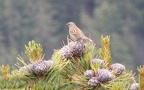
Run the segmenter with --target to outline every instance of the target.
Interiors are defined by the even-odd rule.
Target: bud
[[[99,85],[99,80],[98,82],[97,77],[93,77],[88,81],[88,85],[94,87]]]
[[[51,68],[49,67],[52,66],[53,62],[52,60],[47,60],[49,61],[44,60],[43,62],[47,64],[47,68]]]
[[[121,75],[123,72],[124,70],[125,72],[125,66],[121,64],[117,63],[114,64],[113,64],[110,66],[110,70],[115,71],[114,74],[117,76]]]
[[[138,85],[140,84],[136,83],[134,83],[130,86],[130,90],[138,90]]]
[[[69,58],[73,56],[72,52],[69,46],[67,45],[64,46],[64,47],[60,49],[60,52],[64,58]]]
[[[0,72],[4,75],[6,75],[10,74],[10,66],[8,65],[4,66],[3,64],[1,67],[0,65]]]
[[[73,56],[80,56],[84,53],[85,49],[85,45],[84,42],[81,42],[77,41],[75,42],[71,42],[67,45],[69,45],[71,50],[73,54]]]
[[[34,73],[39,76],[42,75],[44,75],[53,63],[52,61],[41,61],[43,60],[39,61],[33,63],[31,68]]]
[[[96,58],[92,60],[92,64],[95,66],[98,62],[102,68],[103,64],[104,66],[104,60],[98,59]]]
[[[62,55],[64,58],[68,58],[80,56],[84,53],[85,49],[85,44],[82,42],[77,41],[75,42],[71,42],[67,45],[66,45],[60,49],[60,51]]]
[[[88,79],[89,79],[94,76],[94,71],[92,70],[88,70],[84,72],[84,76]]]
[[[103,83],[104,83],[111,80],[113,76],[109,70],[105,69],[99,69],[97,73],[97,77],[98,81],[102,82]]]
[[[30,69],[32,68],[32,64],[29,64],[29,65],[22,67],[20,67],[19,71],[26,74],[29,73],[30,73]]]

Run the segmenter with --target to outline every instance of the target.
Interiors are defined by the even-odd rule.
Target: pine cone
[[[92,87],[98,86],[99,84],[99,80],[98,82],[97,77],[93,77],[88,81],[88,85]]]
[[[115,72],[113,73],[117,76],[121,75],[123,72],[124,70],[125,72],[125,66],[121,64],[117,63],[114,63],[116,64],[112,64],[110,67],[110,70],[114,70]]]
[[[31,67],[32,70],[37,76],[44,75],[53,63],[54,62],[50,60],[48,61],[41,61],[43,60],[35,62],[32,64],[32,69]]]
[[[86,79],[89,79],[94,76],[94,71],[92,70],[88,70],[84,72],[84,77],[85,75]]]
[[[80,56],[84,53],[85,49],[85,44],[83,42],[77,41],[75,42],[71,42],[67,45],[69,45],[71,50],[73,54],[73,56]]]
[[[99,63],[101,67],[104,65],[104,60],[98,59],[96,58],[92,60],[92,63],[95,67],[96,63]]]
[[[65,58],[69,58],[77,56],[80,56],[84,53],[85,49],[85,44],[83,42],[79,42],[78,41],[74,42],[71,42],[67,45],[66,45],[60,49],[60,51],[63,57]]]
[[[60,49],[60,51],[63,57],[65,58],[69,58],[73,56],[71,49],[69,45],[65,45],[64,47]]]
[[[30,69],[32,68],[32,64],[28,64],[30,65],[22,67],[18,70],[21,72],[26,74],[30,73]]]
[[[99,69],[97,73],[97,77],[98,81],[102,82],[103,83],[104,83],[111,80],[113,76],[109,70],[105,69]]]
[[[130,90],[138,90],[138,85],[140,84],[136,83],[134,83],[130,86]]]
[[[52,60],[44,60],[43,62],[47,63],[47,67],[48,69],[52,66],[53,62]]]

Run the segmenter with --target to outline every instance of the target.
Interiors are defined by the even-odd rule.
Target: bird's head
[[[76,26],[74,22],[69,22],[66,24],[69,28],[72,27]]]

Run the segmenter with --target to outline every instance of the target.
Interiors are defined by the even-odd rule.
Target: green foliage
[[[131,71],[127,71],[123,73],[123,74],[116,78],[109,82],[111,83],[108,85],[110,90],[113,90],[119,88],[117,89],[124,90],[129,90],[129,86],[130,86],[133,80],[134,76],[134,73],[133,75]],[[124,82],[125,82],[125,83],[124,84]]]
[[[63,77],[66,79],[67,79],[69,80],[65,82],[68,82],[67,87],[65,88],[70,89],[73,87],[73,89],[79,89],[77,90],[86,89],[88,88],[86,77],[85,79],[84,74],[85,71],[90,69],[91,67],[91,61],[94,57],[96,52],[95,45],[94,43],[86,43],[86,49],[84,54],[80,57],[74,57],[70,59],[67,59],[71,62],[64,68],[63,72],[64,70],[63,74],[64,73]]]
[[[21,73],[19,71],[15,70],[14,69],[11,73],[10,70],[10,69],[9,65],[5,66],[3,65],[0,67],[2,75],[1,73],[0,78],[0,88],[3,89],[18,89],[23,88],[26,84],[27,86],[26,82],[25,82],[19,78],[21,78]]]
[[[144,88],[144,66],[141,66],[137,68],[139,73],[139,80],[138,78],[139,84],[139,90],[143,90]]]
[[[3,64],[0,68],[0,72],[4,75],[8,75],[10,72],[10,66],[8,65],[4,66]]]
[[[94,70],[94,73],[97,74],[99,69],[104,68],[109,68],[109,66],[105,67],[106,66],[101,67],[100,64],[96,64],[96,66],[92,64],[92,60],[99,57],[103,58],[105,63],[107,62],[111,65],[111,55],[109,46],[110,44],[110,38],[107,36],[101,38],[102,42],[102,47],[103,51],[99,52],[101,51],[96,47],[94,43],[86,42],[85,45],[85,51],[83,55],[79,56],[74,56],[70,58],[64,58],[61,53],[60,50],[55,50],[53,55],[52,55],[51,59],[53,62],[51,66],[47,70],[45,74],[38,76],[33,70],[34,66],[32,66],[34,63],[39,61],[40,60],[34,59],[42,56],[43,47],[39,44],[35,43],[35,41],[30,41],[28,45],[29,46],[25,46],[26,52],[27,55],[28,53],[28,57],[32,59],[38,61],[32,62],[30,63],[32,64],[27,64],[24,59],[20,55],[16,58],[24,65],[24,67],[19,64],[16,65],[20,68],[19,70],[16,69],[11,72],[10,71],[9,72],[10,68],[7,64],[7,66],[1,66],[1,72],[2,74],[0,79],[1,83],[0,84],[0,88],[7,89],[20,89],[39,90],[45,90],[43,89],[50,90],[76,90],[74,89],[81,90],[108,90],[106,89],[113,90],[117,89],[120,90],[128,90],[129,87],[134,77],[131,71],[125,71],[119,76],[114,76],[113,75],[112,80],[105,82],[99,82],[99,85],[94,87],[88,85],[89,80],[85,78],[84,72],[88,70]],[[24,68],[25,66],[26,74],[24,71],[20,71]],[[39,52],[36,52],[37,48]],[[41,60],[44,61],[41,57]],[[107,55],[104,54],[107,53]],[[113,71],[110,72],[113,73]],[[37,66],[40,67],[42,66]]]
[[[43,49],[41,44],[36,44],[35,41],[33,41],[33,40],[29,42],[27,47],[25,44],[25,52],[28,56],[32,63],[33,62],[34,62],[38,60],[42,60],[43,59],[43,55],[42,52],[43,54]]]
[[[127,68],[132,69],[136,71],[136,66],[142,64],[139,62],[143,61],[142,57],[143,58],[142,54],[139,53],[139,51],[143,52],[144,50],[142,46],[143,46],[143,41],[142,37],[144,37],[139,35],[141,33],[142,36],[143,33],[143,26],[141,27],[139,27],[138,22],[141,22],[143,20],[141,16],[142,16],[143,9],[141,7],[141,10],[135,7],[139,2],[139,6],[141,1],[142,4],[142,0],[138,1],[121,0],[116,1],[112,0],[97,0],[95,1],[96,7],[93,13],[95,13],[94,14],[93,18],[91,18],[86,15],[85,16],[85,12],[82,12],[82,18],[81,20],[84,27],[83,26],[83,30],[89,30],[89,33],[90,31],[92,37],[94,38],[98,45],[99,45],[98,39],[102,36],[100,35],[109,35],[112,37],[111,42],[111,50],[113,61],[114,62],[120,62],[127,66]],[[138,62],[134,60],[136,60],[137,58]]]
[[[38,76],[34,74],[34,73],[29,66],[31,64],[27,64],[23,58],[20,55],[16,58],[26,67],[28,71],[29,72],[25,73],[26,70],[21,72],[20,70],[21,68],[23,68],[20,63],[15,64],[20,68],[19,70],[13,70],[10,74],[10,67],[8,65],[6,66],[3,65],[0,67],[2,75],[1,74],[0,82],[1,80],[0,85],[1,86],[0,88],[13,89],[28,89],[41,90],[45,89],[50,90],[56,89],[54,90],[60,90],[57,88],[59,88],[64,84],[61,84],[61,76],[63,68],[70,62],[62,59],[60,54],[58,54],[58,52],[54,52],[57,54],[55,54],[52,56],[52,60],[54,61],[53,65],[48,69],[44,76]],[[38,54],[35,52],[30,52],[33,50],[40,49],[42,53],[42,51],[43,49],[41,45],[36,43],[34,42],[36,41],[29,42],[29,48],[28,46],[24,46],[27,48],[25,48],[27,53],[30,53],[29,55],[28,55],[30,59],[32,55],[33,56],[35,56],[31,58],[36,60],[35,58],[39,57],[37,56],[39,55],[41,56],[42,54]],[[32,65],[35,62],[31,62]]]
[[[0,0],[0,47],[1,45],[0,54],[1,59],[0,62],[5,65],[1,67],[0,88],[19,89],[17,88],[26,89],[42,89],[46,88],[49,90],[56,89],[60,90],[67,89],[65,90],[76,89],[82,89],[86,88],[91,89],[95,89],[87,87],[87,82],[88,80],[84,78],[83,74],[87,69],[92,69],[96,72],[100,68],[100,64],[92,65],[91,62],[92,59],[97,58],[106,59],[106,69],[112,63],[111,59],[113,57],[113,62],[120,62],[124,64],[129,68],[135,69],[134,68],[143,62],[143,54],[144,50],[143,46],[143,35],[144,31],[143,18],[144,12],[143,5],[144,1],[142,0],[137,1],[133,0],[122,0],[118,1],[112,0],[93,0],[95,7],[93,7],[93,16],[91,17],[87,16],[84,9],[89,9],[84,6],[84,4],[90,5],[86,1],[76,0],[78,1],[65,0],[63,1],[53,0]],[[52,67],[48,70],[46,75],[43,77],[37,77],[32,71],[26,75],[20,72],[16,69],[11,72],[9,66],[4,66],[10,63],[10,66],[14,64],[17,54],[24,50],[24,46],[28,41],[32,39],[39,42],[43,45],[43,48],[31,40],[30,44],[26,45],[26,52],[29,58],[29,60],[22,56],[18,56],[19,61],[23,64],[18,65],[19,68],[26,66],[29,70],[28,65],[30,64],[26,61],[31,60],[31,64],[35,61],[39,60],[43,60],[43,50],[46,55],[45,58],[49,58],[52,53],[52,48],[58,48],[60,44],[58,44],[68,31],[66,31],[65,23],[70,21],[75,21],[81,29],[87,34],[88,29],[91,34],[92,38],[94,38],[97,43],[95,48],[95,44],[86,43],[86,50],[83,56],[77,58],[65,59],[62,58],[59,52],[56,51],[51,58],[54,62]],[[127,71],[125,73],[121,75],[122,79],[113,79],[116,83],[109,82],[105,84],[100,85],[104,87],[99,87],[99,89],[109,88],[113,90],[118,89],[129,89],[126,87],[130,81],[126,78],[131,78],[131,72]],[[111,47],[112,56],[111,58],[110,52],[109,45],[101,44],[101,48],[96,48],[99,45],[99,38],[101,34],[105,35],[109,35],[112,37],[111,42],[112,40]],[[139,78],[140,86],[142,88],[143,84],[141,83],[144,79]],[[139,67],[139,76],[142,77],[142,73]],[[27,48],[32,48],[31,52]],[[124,77],[128,81],[123,80]],[[127,83],[122,83],[120,82],[129,82]],[[38,52],[36,50],[38,47]],[[102,58],[102,53],[104,55]],[[20,76],[22,78],[17,78]],[[107,37],[107,41],[109,37]]]
[[[134,68],[142,62],[143,54],[138,54],[141,52],[143,53],[143,39],[144,28],[143,23],[143,0],[136,1],[132,0],[131,1],[127,0],[113,1],[115,0],[96,0],[86,1],[78,0],[74,1],[68,0],[59,1],[55,0],[43,0],[39,1],[31,0],[12,0],[14,1],[8,0],[0,0],[0,39],[0,44],[1,46],[0,51],[1,61],[4,65],[8,64],[13,65],[17,54],[24,50],[24,46],[29,40],[34,40],[42,44],[44,49],[44,53],[47,54],[45,57],[46,58],[50,57],[53,51],[52,48],[58,48],[61,41],[63,38],[66,42],[64,34],[68,34],[67,28],[65,24],[70,21],[74,21],[87,35],[89,30],[91,34],[92,38],[95,38],[95,42],[99,45],[99,41],[100,35],[111,35],[112,39],[111,38],[112,44],[111,51],[113,54],[113,62],[121,62],[129,68]],[[91,14],[93,13],[92,17],[86,16]],[[139,62],[135,62],[135,59],[139,60]],[[116,55],[114,52],[120,53]]]
[[[110,36],[106,36],[106,37],[101,36],[101,48],[99,49],[100,59],[104,60],[106,64],[105,66],[110,66],[112,57],[111,58],[110,45]]]
[[[67,64],[68,66],[69,61],[65,60],[63,60],[61,54],[59,52],[55,52],[52,57],[53,62],[54,62],[50,69],[48,70],[46,74],[44,79],[43,79],[45,83],[49,83],[52,87],[53,88],[59,88],[63,85],[62,81],[64,80],[60,77],[63,77],[60,75],[64,74],[62,72],[64,68],[64,66],[65,68]]]

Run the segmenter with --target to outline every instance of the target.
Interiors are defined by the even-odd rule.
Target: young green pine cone
[[[92,70],[88,70],[84,72],[84,77],[85,75],[86,79],[89,79],[94,76],[94,71]]]
[[[43,75],[44,75],[53,63],[54,62],[50,60],[48,61],[41,61],[43,60],[35,62],[32,64],[31,70],[38,76]]]
[[[136,83],[134,83],[130,86],[130,90],[138,90],[138,85],[140,84]]]
[[[111,80],[113,77],[113,76],[109,70],[105,69],[99,69],[97,73],[97,77],[98,81],[104,83]]]
[[[121,75],[123,72],[124,70],[125,72],[125,66],[119,63],[114,63],[116,64],[112,64],[110,67],[110,70],[115,71],[114,74],[117,76]]]
[[[92,60],[92,64],[95,66],[98,62],[102,68],[103,64],[104,66],[104,60],[98,59],[96,58]]]
[[[88,85],[92,87],[98,86],[99,84],[99,80],[98,82],[97,77],[93,77],[88,81]]]

